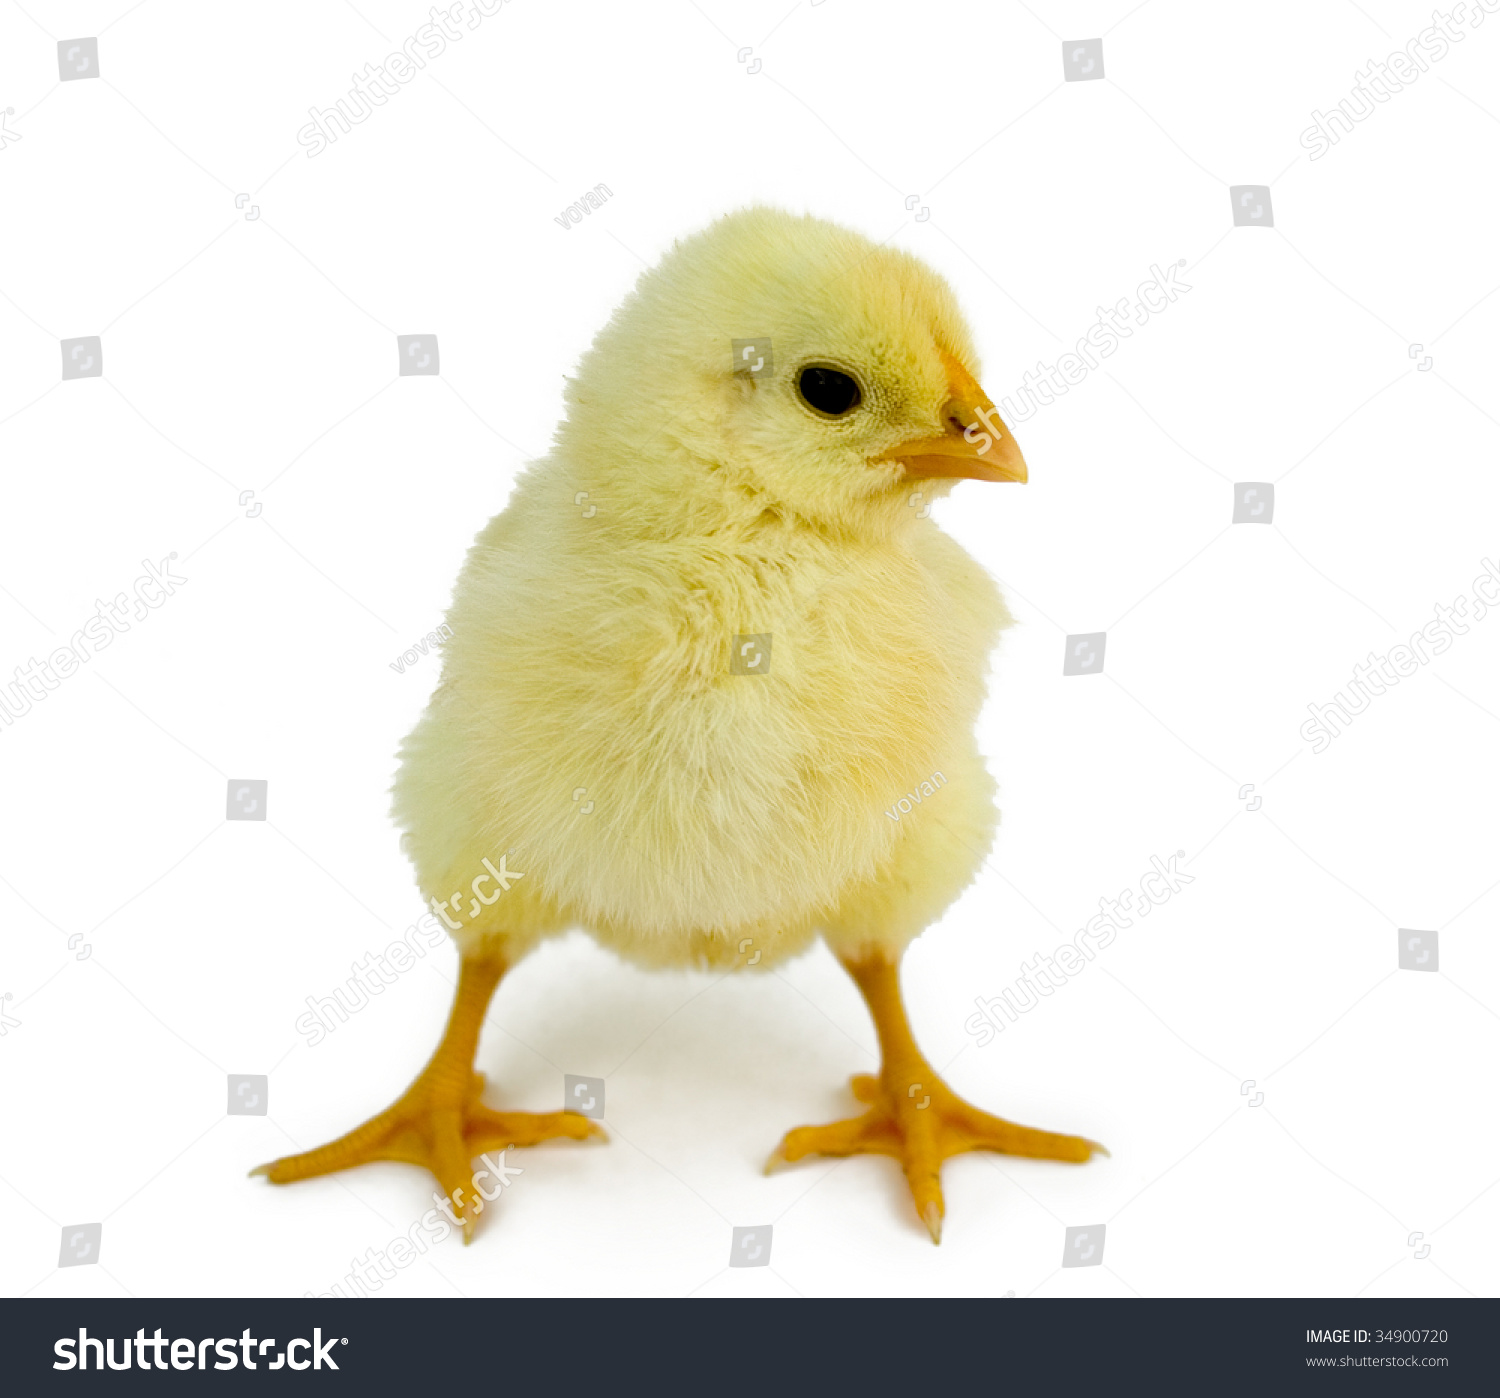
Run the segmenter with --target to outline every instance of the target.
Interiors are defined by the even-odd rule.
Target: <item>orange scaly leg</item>
[[[274,1184],[285,1184],[354,1167],[372,1161],[395,1160],[424,1166],[432,1173],[462,1219],[465,1241],[471,1240],[475,1218],[483,1208],[470,1171],[473,1157],[487,1150],[530,1145],[556,1137],[579,1139],[605,1134],[593,1121],[573,1112],[535,1113],[492,1111],[479,1102],[485,1079],[472,1066],[485,1013],[495,990],[507,967],[501,959],[462,958],[459,982],[445,1032],[431,1059],[404,1094],[390,1107],[347,1134],[319,1148],[262,1165],[250,1173],[266,1175]]]
[[[1105,1148],[1088,1139],[1027,1128],[984,1113],[956,1096],[941,1080],[915,1044],[901,998],[897,961],[878,956],[863,961],[841,960],[866,1000],[876,1027],[882,1057],[880,1076],[857,1075],[850,1081],[855,1098],[872,1105],[863,1115],[823,1126],[800,1127],[790,1131],[767,1163],[767,1172],[810,1154],[837,1156],[870,1153],[890,1155],[901,1161],[918,1213],[936,1243],[940,1242],[944,1209],[940,1178],[941,1162],[955,1154],[978,1149],[1082,1164]]]

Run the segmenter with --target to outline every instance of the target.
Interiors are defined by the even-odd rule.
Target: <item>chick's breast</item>
[[[476,918],[476,928],[520,937],[577,925],[647,961],[689,960],[762,931],[791,948],[850,886],[875,875],[901,835],[884,811],[955,752],[967,750],[983,694],[987,652],[1008,616],[986,573],[929,524],[896,542],[852,546],[788,529],[730,547],[711,538],[632,543],[629,549],[603,548],[573,527],[549,533],[525,527],[524,497],[483,534],[458,582],[441,686],[404,748],[395,809],[425,894],[442,899],[503,852],[524,877]],[[735,674],[730,663],[734,637],[748,633],[771,636],[765,669]]]

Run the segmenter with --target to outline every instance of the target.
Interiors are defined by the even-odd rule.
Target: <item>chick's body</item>
[[[505,850],[523,878],[473,918],[450,907],[461,944],[496,936],[519,943],[577,924],[629,956],[654,963],[775,961],[818,931],[903,946],[970,880],[994,826],[993,789],[972,742],[990,648],[1008,618],[990,577],[913,503],[910,483],[854,492],[816,478],[787,493],[776,479],[806,448],[783,449],[781,420],[756,410],[760,383],[728,375],[730,328],[775,325],[769,352],[786,362],[852,343],[909,379],[912,397],[930,387],[904,345],[914,332],[967,349],[967,335],[945,286],[913,260],[822,222],[754,210],[679,245],[615,315],[569,386],[569,413],[552,454],[524,474],[507,509],[480,535],[457,582],[441,686],[403,753],[396,808],[425,895],[444,902]],[[905,791],[941,771],[943,834],[885,815]],[[760,673],[732,670],[734,637],[757,634]],[[910,403],[878,404],[893,419]]]
[[[700,961],[768,964],[803,945],[818,930],[905,945],[971,878],[995,821],[991,786],[970,735],[983,696],[984,660],[1006,615],[989,577],[913,507],[886,538],[855,540],[831,536],[805,520],[740,511],[716,521],[689,521],[671,536],[634,534],[610,518],[619,486],[599,481],[588,460],[568,461],[567,447],[529,472],[508,509],[481,534],[458,581],[441,686],[405,748],[396,805],[425,894],[447,902],[461,943],[494,936],[518,942],[576,925],[631,957],[658,964]],[[942,771],[941,819],[952,834],[886,815],[902,794]],[[468,887],[485,860],[506,852],[521,878],[475,917]],[[752,644],[763,674],[731,670],[735,636],[770,636]]]
[[[575,1113],[500,1113],[483,1106],[472,1065],[485,1008],[505,972],[542,938],[578,925],[625,956],[650,965],[770,966],[822,934],[869,1004],[881,1046],[881,1074],[853,1079],[864,1116],[788,1133],[772,1162],[814,1153],[897,1155],[934,1242],[941,1236],[941,1160],[975,1148],[1083,1162],[1097,1146],[989,1117],[951,1094],[917,1048],[901,1003],[897,968],[904,948],[971,880],[994,835],[994,785],[973,742],[991,647],[1010,618],[989,576],[931,520],[926,504],[961,478],[1025,481],[1025,461],[976,380],[974,345],[947,284],[914,258],[822,221],[758,208],[728,217],[675,247],[635,288],[582,359],[551,454],[522,473],[508,507],[479,534],[455,586],[440,686],[403,749],[394,807],[422,889],[462,951],[459,987],[444,1039],[422,1074],[391,1108],[330,1145],[261,1167],[278,1184],[381,1158],[427,1164],[462,1212],[466,1235],[482,1205],[465,1198],[466,1161],[485,1147],[598,1133]],[[896,804],[916,788],[932,794],[908,814]]]

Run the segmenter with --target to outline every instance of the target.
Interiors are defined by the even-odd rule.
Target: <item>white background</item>
[[[1012,1119],[1102,1139],[1114,1155],[1081,1168],[969,1155],[946,1167],[947,1233],[933,1249],[891,1160],[810,1161],[767,1180],[758,1167],[788,1127],[851,1114],[847,1075],[875,1067],[873,1032],[855,990],[823,947],[765,977],[642,973],[574,934],[531,958],[503,984],[478,1055],[494,1106],[557,1109],[565,1071],[606,1078],[608,1147],[534,1149],[468,1249],[451,1239],[385,1282],[383,1294],[1495,1295],[1498,1290],[1500,619],[1483,621],[1316,755],[1297,730],[1365,657],[1406,639],[1500,555],[1500,271],[1496,267],[1500,14],[1313,162],[1297,134],[1430,21],[1425,3],[727,3],[507,4],[315,160],[295,132],[427,21],[422,4],[24,3],[0,5],[0,240],[0,678],[50,652],[169,551],[188,583],[0,735],[0,1117],[0,1289],[30,1295],[322,1293],[430,1208],[430,1179],[396,1164],[275,1190],[247,1168],[343,1132],[396,1097],[436,1043],[457,962],[446,946],[313,1049],[293,1021],[423,911],[386,811],[395,750],[437,678],[435,657],[397,675],[388,663],[441,620],[462,555],[559,418],[563,376],[645,264],[718,213],[759,200],[816,212],[923,255],[951,280],[972,321],[997,400],[1170,260],[1192,289],[1064,398],[1017,429],[1032,470],[1027,488],[964,485],[936,513],[1000,578],[1021,624],[1004,639],[980,736],[1002,786],[1003,833],[979,881],[908,955],[904,984],[919,1039],[957,1091]],[[1195,881],[985,1049],[963,1030],[974,1007],[1176,849]],[[1104,676],[1063,678],[1065,633],[1108,631]],[[102,335],[104,377],[60,383],[60,338]],[[442,376],[396,378],[396,334],[436,334]],[[1441,931],[1440,973],[1397,971],[1397,928]],[[1234,482],[1276,482],[1274,524],[1230,526]],[[728,1271],[731,1226],[771,1223],[771,1267]],[[1061,1271],[1065,1226],[1108,1224],[1103,1266]],[[1230,184],[1271,184],[1275,227],[1231,227]],[[268,1116],[225,1116],[227,1073],[269,1073]],[[1063,40],[1103,36],[1106,80],[1063,83]],[[62,1226],[103,1221],[100,1265],[57,1269]],[[56,40],[98,36],[101,78],[59,83]],[[225,822],[228,779],[269,780],[268,822]],[[614,196],[576,228],[554,219],[600,181]]]

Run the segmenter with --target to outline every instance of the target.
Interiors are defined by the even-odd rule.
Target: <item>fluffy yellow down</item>
[[[944,281],[914,258],[823,221],[759,207],[726,217],[678,245],[638,282],[581,361],[551,453],[523,471],[508,507],[479,534],[456,583],[440,685],[403,748],[394,809],[425,897],[447,902],[461,948],[489,939],[512,961],[541,937],[577,926],[638,963],[768,967],[822,933],[838,951],[904,947],[970,882],[994,835],[994,787],[972,740],[991,648],[1009,617],[992,580],[920,507],[953,483],[905,481],[901,465],[869,460],[894,444],[943,430],[944,350],[978,376],[970,334]],[[844,419],[820,417],[795,392],[799,371],[814,362],[855,376],[864,402]],[[733,373],[730,339],[771,338],[775,373],[759,380]],[[769,674],[732,674],[732,639],[765,632],[772,637]],[[895,804],[939,771],[946,782],[907,814]],[[483,880],[485,863],[517,879]]]

